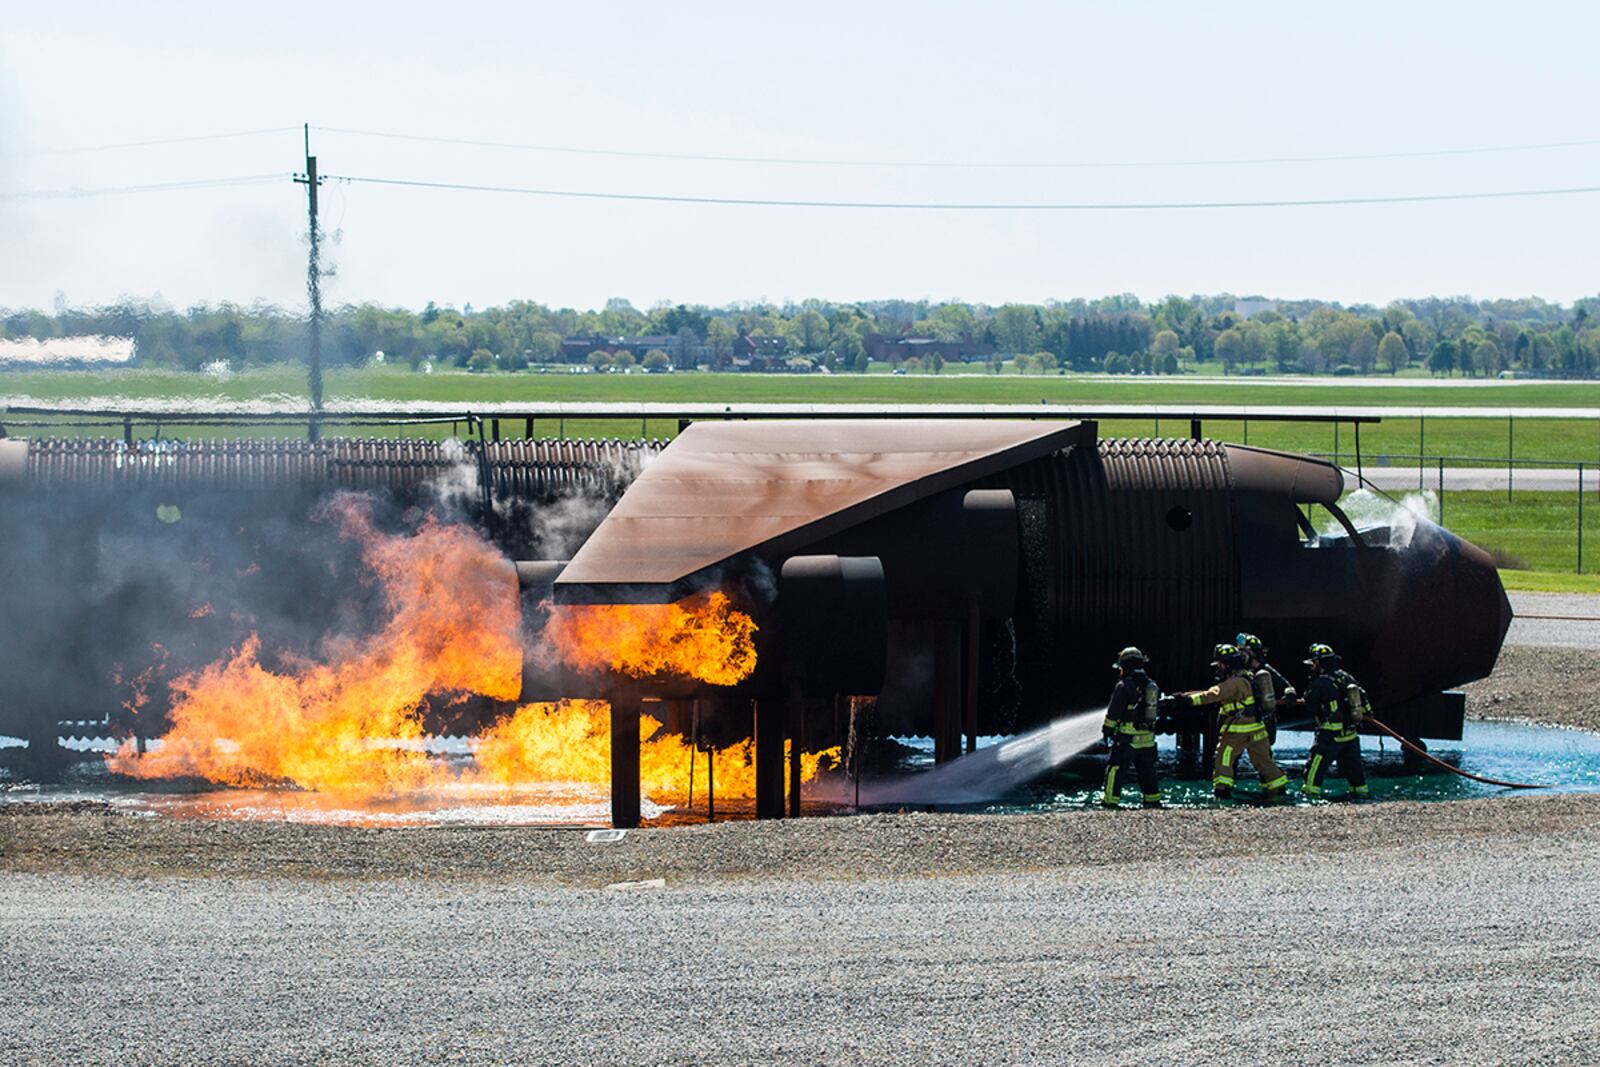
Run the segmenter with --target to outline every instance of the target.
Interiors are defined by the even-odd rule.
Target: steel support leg
[[[933,624],[934,669],[933,726],[936,764],[947,762],[961,756],[962,708],[962,662],[963,656],[962,623],[942,621]]]
[[[1196,732],[1179,732],[1176,737],[1178,760],[1181,767],[1191,765],[1198,767],[1201,761],[1201,735]]]
[[[798,818],[801,814],[803,769],[802,758],[806,705],[803,693],[798,685],[793,685],[790,691],[788,703],[788,774],[789,816]]]
[[[636,697],[612,699],[610,707],[611,743],[611,806],[613,826],[620,829],[637,828],[641,817],[640,747],[640,702]]]
[[[756,815],[761,819],[782,818],[784,814],[784,783],[783,742],[784,738],[783,707],[779,700],[755,701]]]
[[[964,650],[962,728],[965,735],[965,751],[970,754],[977,750],[981,620],[980,606],[975,600],[970,605],[963,635]]]

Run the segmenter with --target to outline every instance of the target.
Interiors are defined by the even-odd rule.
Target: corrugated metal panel
[[[1110,676],[1105,667],[1118,647],[1138,643],[1175,676],[1192,677],[1204,670],[1213,643],[1231,636],[1239,621],[1239,568],[1227,452],[1213,441],[1108,439],[1095,450],[1083,448],[1056,453],[1006,471],[988,483],[1010,489],[1018,496],[1024,529],[1026,593],[1033,639],[1044,646],[1037,658],[1063,682]]]
[[[22,483],[43,488],[211,490],[265,491],[282,488],[315,489],[399,490],[420,487],[463,467],[474,473],[485,465],[497,495],[538,497],[569,489],[617,491],[662,447],[658,442],[625,440],[516,440],[485,443],[481,463],[478,442],[379,439],[332,439],[321,441],[219,439],[188,441],[142,441],[130,446],[119,440],[76,438],[31,438],[19,473]]]

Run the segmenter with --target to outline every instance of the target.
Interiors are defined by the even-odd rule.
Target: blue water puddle
[[[65,781],[45,786],[29,782],[0,767],[0,803],[98,800],[135,814],[353,823],[363,825],[426,825],[456,823],[592,824],[605,821],[609,812],[603,791],[530,790],[506,796],[465,788],[348,810],[336,799],[303,792],[196,788],[196,783],[141,783],[111,775],[96,761],[74,767]],[[1548,792],[1600,792],[1600,734],[1576,729],[1497,722],[1467,722],[1462,742],[1429,742],[1431,754],[1463,770],[1495,778],[1549,785],[1549,789],[1518,791],[1477,783],[1404,757],[1395,742],[1363,737],[1363,753],[1372,800],[1441,801],[1503,795],[1536,795]],[[1349,802],[1345,781],[1331,772],[1321,798],[1304,797],[1299,784],[1313,736],[1306,731],[1283,731],[1278,738],[1274,756],[1292,778],[1289,798],[1264,798],[1252,772],[1242,764],[1233,801],[1214,799],[1208,777],[1179,764],[1173,738],[1158,739],[1159,767],[1166,806],[1200,808],[1242,804],[1307,805]],[[1044,776],[980,803],[885,802],[879,809],[917,808],[1007,814],[1098,809],[1105,762],[1103,751],[1090,750]],[[909,783],[934,766],[932,742],[927,738],[898,738],[909,751],[892,778]],[[849,806],[850,783],[834,779],[835,802]],[[1139,806],[1137,784],[1129,781],[1124,790],[1124,806]],[[437,754],[459,757],[458,744],[440,744]],[[1008,739],[980,738],[985,748]]]
[[[1429,753],[1462,770],[1503,780],[1547,784],[1549,789],[1519,791],[1478,783],[1405,757],[1395,741],[1362,737],[1363,756],[1372,800],[1444,801],[1476,797],[1553,792],[1600,792],[1600,734],[1577,729],[1509,723],[1468,721],[1462,741],[1428,741]],[[1313,737],[1308,731],[1281,731],[1273,755],[1291,778],[1289,799],[1264,798],[1254,774],[1241,762],[1233,802],[1215,800],[1209,780],[1179,766],[1173,737],[1162,737],[1157,744],[1165,804],[1176,807],[1212,807],[1227,803],[1318,804],[1346,802],[1349,788],[1334,768],[1324,783],[1324,796],[1314,799],[1301,794],[1300,781]],[[1105,766],[1105,755],[1091,751],[1057,770],[986,804],[936,805],[942,809],[994,813],[1048,812],[1098,807]],[[902,766],[909,773],[932,766],[932,743],[926,739],[903,738],[899,741],[915,750]],[[1131,781],[1123,788],[1123,805],[1139,806],[1138,785]],[[981,739],[984,745],[1003,739]]]

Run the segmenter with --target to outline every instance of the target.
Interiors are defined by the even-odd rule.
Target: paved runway
[[[1577,406],[1253,405],[1246,403],[1093,403],[1051,402],[1042,398],[1040,403],[900,403],[877,401],[825,403],[766,402],[504,401],[463,402],[335,398],[325,404],[324,415],[396,415],[462,418],[467,411],[484,416],[682,418],[1073,418],[1090,415],[1134,419],[1161,417],[1177,423],[1192,417],[1227,421],[1275,416],[1325,418],[1329,416],[1415,419],[1477,418],[1482,419],[1600,419],[1600,406]],[[175,415],[222,419],[239,413],[301,419],[308,413],[303,399],[281,395],[239,402],[212,397],[149,398],[118,395],[67,400],[17,395],[3,399],[6,406],[24,411],[99,412],[152,416]],[[1186,427],[1175,425],[1162,430],[1181,435]]]
[[[1506,490],[1509,484],[1515,490],[1577,492],[1578,472],[1576,468],[1522,468],[1510,473],[1504,468],[1445,467],[1442,474],[1445,491],[1477,490]],[[1423,468],[1420,479],[1417,467],[1375,466],[1369,463],[1360,471],[1366,482],[1391,493],[1421,490],[1437,491],[1440,487],[1440,474],[1437,467]],[[1600,491],[1600,464],[1588,464],[1583,471],[1583,483],[1586,491]],[[1354,468],[1347,456],[1343,461],[1351,473],[1347,480],[1347,488],[1354,488],[1357,481]]]
[[[1509,645],[1600,650],[1600,595],[1528,593],[1509,593],[1515,616],[1505,643]]]

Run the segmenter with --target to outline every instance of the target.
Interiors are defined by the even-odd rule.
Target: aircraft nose
[[[1415,695],[1446,690],[1490,675],[1512,619],[1512,609],[1491,556],[1486,551],[1437,526],[1420,529],[1413,544],[1393,557],[1395,565],[1388,578],[1394,584],[1387,599],[1390,608],[1382,622],[1375,650],[1387,688],[1398,694]]]

